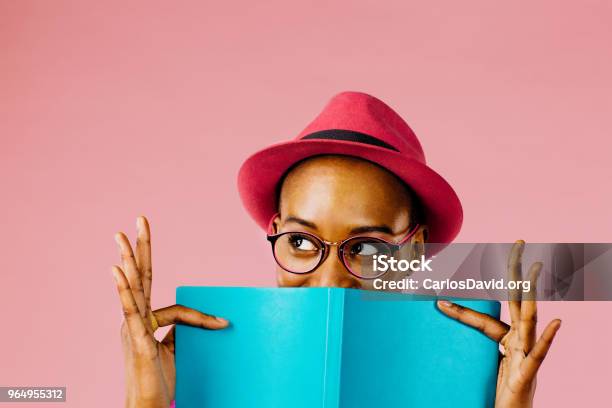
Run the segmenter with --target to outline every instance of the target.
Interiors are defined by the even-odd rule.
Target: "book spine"
[[[340,407],[341,370],[342,362],[342,348],[344,317],[345,295],[345,289],[329,288],[328,294],[326,338],[325,361],[323,384],[323,402],[322,406],[325,408],[336,408]]]

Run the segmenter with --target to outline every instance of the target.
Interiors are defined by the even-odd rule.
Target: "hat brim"
[[[271,218],[277,211],[277,185],[285,173],[296,163],[310,157],[329,154],[351,156],[371,161],[389,170],[405,182],[418,196],[423,206],[429,231],[429,243],[449,243],[456,237],[462,225],[463,213],[460,201],[452,187],[437,173],[421,162],[408,158],[404,155],[388,149],[356,142],[332,140],[318,140],[312,139],[284,142],[271,146],[252,155],[243,164],[238,175],[238,185],[240,196],[247,211],[262,229],[266,229]]]

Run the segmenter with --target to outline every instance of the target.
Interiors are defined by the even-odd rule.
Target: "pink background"
[[[173,303],[176,285],[274,285],[271,256],[263,234],[243,212],[235,187],[236,172],[245,156],[273,142],[293,137],[313,118],[331,95],[344,89],[370,92],[397,108],[420,137],[431,165],[445,175],[463,200],[466,221],[458,241],[612,241],[610,140],[612,91],[611,5],[604,1],[541,1],[504,3],[485,1],[371,1],[289,3],[280,1],[230,3],[193,1],[167,2],[0,0],[0,248],[0,301],[3,331],[0,342],[0,385],[68,385],[68,406],[121,406],[123,399],[123,370],[119,336],[120,310],[109,268],[118,258],[112,234],[119,229],[134,234],[136,215],[145,214],[151,218],[154,244],[154,308]],[[608,400],[610,356],[609,349],[611,303],[542,303],[540,320],[562,317],[564,323],[539,378],[537,406],[594,406]]]

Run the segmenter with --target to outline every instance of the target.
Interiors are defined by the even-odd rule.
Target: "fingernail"
[[[438,300],[438,302],[437,302],[439,306],[447,307],[451,307],[452,305],[452,303],[446,300]]]
[[[225,319],[220,317],[215,317],[215,321],[216,320],[222,323],[226,324],[230,323]]]
[[[115,281],[118,282],[118,277],[117,272],[115,267],[112,267],[111,270],[112,275]]]

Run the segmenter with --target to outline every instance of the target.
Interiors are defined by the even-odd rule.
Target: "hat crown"
[[[425,156],[420,142],[408,124],[390,107],[378,98],[362,92],[347,91],[338,94],[333,97],[319,114],[295,139],[299,140],[314,133],[329,130],[344,130],[356,132],[370,136],[381,141],[401,153],[425,164]]]

